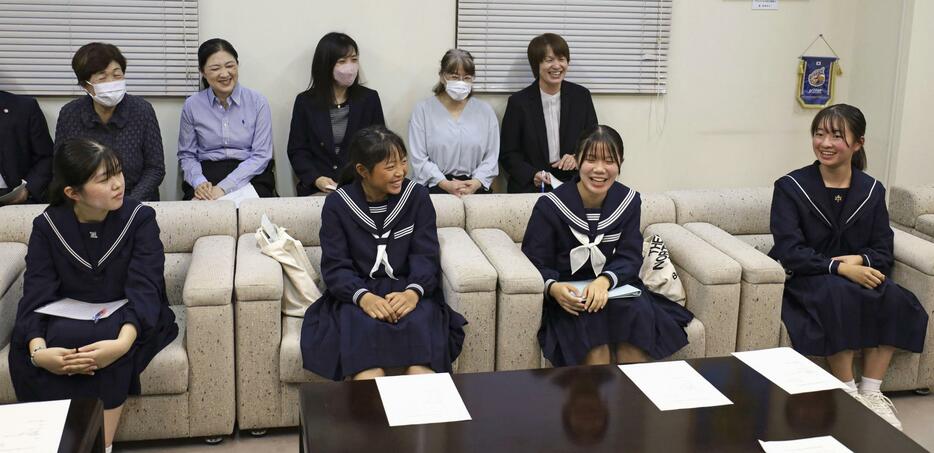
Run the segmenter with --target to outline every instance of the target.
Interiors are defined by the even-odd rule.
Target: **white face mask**
[[[126,81],[123,79],[109,82],[94,84],[88,83],[93,87],[95,95],[92,95],[88,92],[94,101],[106,107],[114,107],[122,101],[126,93]]]
[[[455,101],[461,101],[467,98],[472,89],[472,84],[464,81],[445,81],[445,89],[448,95]]]

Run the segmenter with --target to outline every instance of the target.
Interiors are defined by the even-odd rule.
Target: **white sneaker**
[[[902,430],[902,425],[895,414],[896,410],[893,402],[887,397],[880,392],[873,392],[869,393],[859,394],[858,400],[878,415],[897,429]]]

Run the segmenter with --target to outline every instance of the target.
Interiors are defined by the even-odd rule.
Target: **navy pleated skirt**
[[[625,343],[631,344],[643,350],[653,359],[658,360],[669,356],[689,343],[684,329],[694,316],[689,310],[663,296],[650,292],[642,284],[632,284],[642,290],[640,297],[609,300],[604,309],[593,313],[582,312],[579,316],[574,316],[563,310],[557,302],[550,300],[544,302],[542,321],[538,334],[539,343],[546,358],[555,366],[562,366],[582,364],[588,352],[597,346]]]
[[[928,315],[918,300],[911,292],[888,280],[875,289],[867,289],[841,276],[835,275],[815,275],[811,276],[798,276],[786,281],[782,309],[782,317],[795,350],[805,355],[828,356],[846,350],[855,350],[887,345],[919,354],[923,348],[928,319]]]
[[[443,302],[439,291],[420,300],[413,311],[394,324],[371,318],[357,305],[338,301],[326,290],[324,295],[306,310],[301,333],[301,348],[304,368],[321,376],[334,380],[339,380],[372,368],[397,368],[423,364],[437,372],[450,372],[454,361],[460,353],[463,344],[465,319]],[[386,278],[367,281],[368,289],[379,296],[404,289],[404,283]]]

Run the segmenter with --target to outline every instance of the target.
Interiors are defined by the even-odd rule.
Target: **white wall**
[[[889,127],[896,109],[890,96],[897,82],[895,71],[878,68],[873,58],[893,59],[898,53],[900,16],[887,0],[862,0],[856,5],[846,0],[785,0],[778,11],[752,11],[748,0],[674,0],[667,96],[595,95],[595,104],[600,122],[620,129],[626,144],[626,161],[620,179],[641,191],[657,191],[680,188],[766,186],[783,173],[812,161],[807,129],[815,111],[802,109],[794,99],[799,54],[818,33],[823,33],[842,59],[844,74],[838,81],[835,101],[862,104],[869,120],[870,169],[881,178],[885,176],[891,139],[887,131],[898,129],[902,149],[919,149],[896,160],[906,178],[932,180],[914,164],[926,158],[912,139],[923,126],[922,103],[911,103],[901,112],[909,129]],[[240,54],[240,82],[268,96],[272,108],[279,191],[286,196],[295,193],[285,148],[294,96],[308,86],[312,53],[319,38],[330,30],[351,34],[361,47],[361,62],[367,85],[379,91],[389,126],[405,138],[409,115],[416,101],[430,94],[441,54],[455,43],[455,0],[395,0],[380,2],[345,0],[337,8],[335,2],[296,0],[261,2],[246,0],[200,0],[201,40],[220,36],[232,42]],[[152,98],[163,131],[167,176],[162,188],[163,199],[178,199],[179,174],[175,156],[179,114],[183,100],[178,98]],[[926,45],[911,49],[912,68],[933,70],[931,32],[918,25],[911,39],[927,39]],[[65,98],[44,98],[40,102],[52,126]],[[931,89],[921,74],[907,81],[906,90]],[[506,96],[482,95],[502,116]],[[931,3],[921,1],[926,19],[934,18]],[[132,88],[132,60],[127,74]]]

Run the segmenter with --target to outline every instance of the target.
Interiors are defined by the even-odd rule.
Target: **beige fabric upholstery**
[[[769,233],[769,220],[772,188],[768,187],[754,188],[692,190],[671,191],[665,193],[673,200],[677,213],[677,224],[698,223],[710,223],[734,235]]]
[[[22,273],[25,267],[26,244],[15,242],[8,242],[6,243],[0,243],[0,295],[6,292],[15,279]]]
[[[156,202],[147,204],[154,208],[166,254],[165,275],[167,295],[177,318],[179,336],[156,356],[141,376],[142,396],[130,396],[125,405],[117,435],[119,441],[165,438],[226,435],[233,431],[235,415],[233,316],[232,300],[236,225],[236,209],[231,202]],[[21,266],[15,255],[24,251],[31,233],[32,221],[44,209],[44,205],[0,207],[0,280],[18,271],[5,267],[11,263]],[[18,277],[0,298],[0,357],[0,403],[11,402],[16,399],[9,378],[7,357],[10,329],[22,291],[22,278]]]
[[[292,236],[302,242],[313,266],[320,272],[320,218],[325,196],[251,200],[242,203],[239,213],[239,234],[235,283],[237,331],[237,416],[240,429],[256,429],[296,425],[297,420],[298,383],[325,379],[302,369],[299,343],[302,318],[281,317],[282,273],[280,264],[259,252],[254,236],[262,215],[266,214],[273,223],[286,228]],[[441,246],[442,288],[446,301],[467,318],[465,345],[459,358],[457,372],[493,370],[496,321],[496,272],[463,229],[465,218],[462,200],[450,195],[431,195],[437,218],[439,242]]]
[[[916,230],[929,238],[934,236],[934,214],[926,214],[918,217],[917,225]]]
[[[934,185],[917,187],[907,187],[893,186],[889,188],[889,209],[890,219],[894,226],[929,241],[934,242]]]

